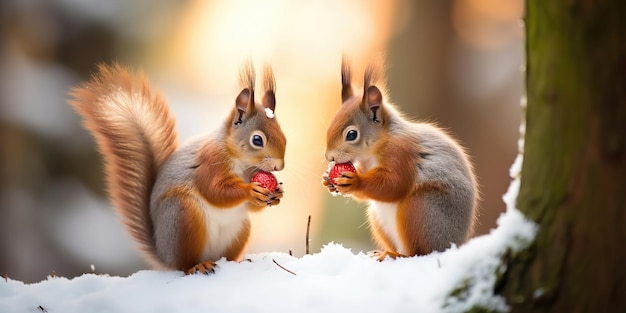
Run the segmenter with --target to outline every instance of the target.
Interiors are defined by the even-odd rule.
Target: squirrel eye
[[[253,145],[260,147],[264,147],[262,146],[264,145],[262,137],[258,135],[254,135],[252,141]]]
[[[253,134],[250,138],[250,143],[254,149],[260,149],[264,147],[265,137],[260,131],[258,131],[254,133]]]
[[[346,133],[346,140],[348,141],[352,141],[356,140],[356,136],[357,138],[359,134],[356,130],[352,129],[347,132],[349,133]]]
[[[360,138],[359,129],[360,128],[355,125],[348,125],[343,131],[344,141],[349,144],[356,144],[359,140]]]
[[[358,134],[357,130],[351,129],[352,130],[348,130],[345,137],[346,141],[354,141],[358,138]]]

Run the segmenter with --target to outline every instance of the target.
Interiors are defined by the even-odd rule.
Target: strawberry
[[[351,162],[347,162],[345,163],[336,163],[330,170],[328,175],[332,184],[335,184],[335,180],[338,176],[339,178],[343,172],[356,172],[355,168]]]
[[[278,182],[276,178],[272,173],[260,170],[261,171],[256,172],[253,177],[252,176],[251,182],[257,182],[263,187],[273,192],[275,191],[278,185]]]

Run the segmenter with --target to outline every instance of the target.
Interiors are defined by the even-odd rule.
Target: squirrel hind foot
[[[374,250],[372,251],[367,252],[367,255],[376,258],[377,262],[381,262],[388,258],[393,259],[404,257],[409,257],[405,255],[397,252],[385,250],[385,251],[378,250]]]
[[[184,271],[186,275],[197,274],[203,274],[208,275],[213,274],[215,273],[215,269],[218,267],[216,263],[212,261],[207,261],[200,263]]]

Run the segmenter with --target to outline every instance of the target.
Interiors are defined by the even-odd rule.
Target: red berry
[[[251,180],[252,183],[257,182],[263,187],[273,192],[275,191],[278,185],[278,182],[276,178],[272,173],[264,171],[260,171],[256,172],[253,176]]]
[[[328,175],[332,184],[335,184],[335,180],[338,176],[339,178],[343,172],[356,172],[355,168],[351,162],[347,162],[345,163],[336,163],[330,170]]]

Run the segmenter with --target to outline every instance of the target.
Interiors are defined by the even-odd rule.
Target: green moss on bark
[[[515,312],[539,311],[556,311],[569,312],[626,310],[626,301],[622,295],[626,294],[626,272],[623,266],[626,262],[626,253],[623,244],[626,237],[626,73],[626,1],[529,0],[527,4],[527,103],[525,148],[518,208],[541,226],[536,240],[527,253],[512,258],[509,263],[508,279],[501,289]]]

